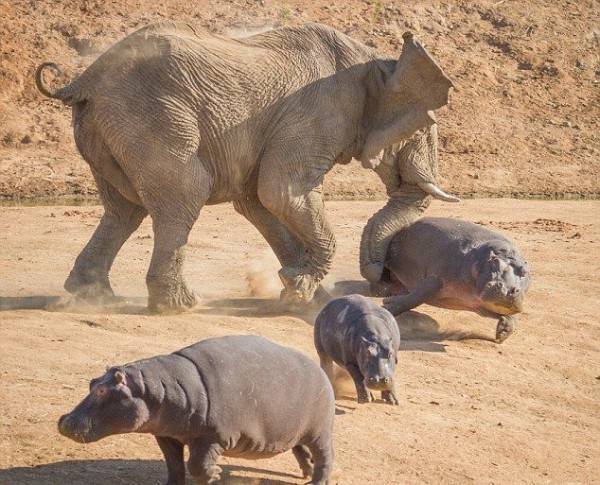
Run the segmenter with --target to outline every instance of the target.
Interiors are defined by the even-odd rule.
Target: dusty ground
[[[419,332],[402,322],[403,341],[398,374],[400,407],[375,404],[358,406],[350,397],[339,399],[335,433],[337,484],[460,483],[599,483],[600,455],[600,301],[598,246],[600,239],[599,202],[550,202],[497,199],[472,201],[453,206],[433,204],[430,215],[454,215],[488,224],[515,239],[533,267],[534,281],[519,331],[500,347],[488,340],[494,333],[495,322],[465,313],[422,307],[432,319],[419,318]],[[101,374],[106,366],[180,348],[205,337],[255,332],[313,356],[311,315],[285,315],[274,304],[273,261],[265,257],[266,246],[258,234],[228,206],[207,207],[192,233],[186,268],[187,277],[204,301],[195,312],[179,316],[159,317],[146,315],[144,277],[152,242],[148,221],[127,243],[115,264],[112,280],[117,293],[127,297],[127,304],[111,309],[61,306],[62,283],[77,253],[91,233],[102,211],[97,207],[70,207],[0,208],[0,474],[0,484],[158,484],[167,476],[158,447],[149,436],[111,437],[92,445],[79,445],[59,436],[54,426],[59,415],[70,409],[86,392],[88,379]],[[362,226],[379,202],[330,202],[328,208],[340,245],[330,283],[357,279],[358,240]],[[291,453],[263,461],[224,460],[229,484],[301,484]],[[264,290],[262,296],[250,297],[246,275],[252,274],[254,287]]]
[[[534,197],[598,197],[600,193],[600,9],[599,0],[476,0],[472,1],[424,0],[401,2],[390,0],[178,0],[79,0],[0,0],[0,199],[66,195],[94,195],[95,189],[89,171],[75,150],[70,123],[70,110],[39,95],[33,83],[33,71],[41,61],[54,60],[71,76],[83,71],[109,45],[148,23],[168,19],[189,22],[226,35],[245,35],[262,29],[313,21],[326,23],[390,55],[398,55],[403,31],[412,30],[439,61],[459,89],[452,94],[450,106],[439,111],[441,166],[447,188],[462,195]],[[331,198],[360,198],[381,196],[383,188],[374,177],[354,164],[338,169],[327,179],[326,194]]]

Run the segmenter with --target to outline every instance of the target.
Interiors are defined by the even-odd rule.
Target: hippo
[[[388,250],[383,280],[374,290],[380,296],[388,296],[384,301],[384,307],[396,315],[425,303],[442,308],[471,311],[483,316],[497,319],[496,342],[501,343],[513,333],[517,314],[522,311],[525,295],[530,285],[531,275],[526,262],[512,242],[504,236],[474,223],[456,219],[427,217],[420,219],[393,236]]]
[[[135,432],[153,434],[165,458],[168,471],[168,485],[181,485],[185,484],[184,445],[189,447],[188,470],[197,483],[204,484],[219,481],[221,469],[215,464],[221,455],[251,459],[273,456],[291,449],[299,464],[305,478],[313,474],[311,484],[328,484],[333,462],[332,433],[335,405],[333,389],[325,374],[317,364],[301,353],[257,336],[228,336],[208,339],[167,355],[162,355],[111,368],[101,377],[91,380],[89,395],[69,413],[59,418],[58,427],[60,434],[81,443],[93,442],[110,435]]]
[[[398,400],[395,394],[394,375],[400,343],[400,334],[396,320],[390,312],[376,304],[365,296],[354,294],[333,299],[323,308],[317,317],[314,328],[314,343],[323,369],[333,383],[333,362],[346,369],[355,383],[358,403],[366,403],[374,400],[373,395],[367,390],[380,391],[382,399],[389,404],[398,405]]]

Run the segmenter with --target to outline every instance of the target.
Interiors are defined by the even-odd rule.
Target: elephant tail
[[[76,91],[74,83],[71,83],[64,86],[53,91],[44,83],[43,74],[46,68],[50,68],[57,76],[63,73],[56,64],[52,62],[44,62],[38,66],[35,72],[35,82],[38,89],[45,96],[53,99],[57,99],[70,106],[80,100],[76,99],[75,92]]]

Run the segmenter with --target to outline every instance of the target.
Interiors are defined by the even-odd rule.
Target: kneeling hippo
[[[509,239],[484,227],[465,221],[447,218],[422,218],[396,234],[390,244],[385,264],[384,287],[387,294],[406,293],[384,299],[384,307],[396,315],[424,303],[443,308],[472,311],[486,317],[497,318],[496,341],[500,343],[513,333],[516,320],[514,315],[522,311],[524,298],[530,284],[531,276],[526,262]]]
[[[215,464],[221,455],[253,459],[272,456],[291,449],[306,477],[311,474],[310,457],[314,462],[311,484],[327,485],[333,462],[332,431],[335,407],[333,390],[324,372],[305,355],[256,336],[230,336],[208,339],[168,355],[162,355],[111,368],[102,377],[90,380],[90,393],[74,410],[59,419],[58,427],[61,434],[81,443],[93,442],[110,435],[133,432],[154,434],[166,460],[169,485],[185,484],[184,445],[189,447],[188,471],[199,484],[212,483],[219,479],[220,468]]]
[[[373,397],[366,389],[381,391],[382,399],[390,404],[397,405],[398,401],[395,394],[394,375],[400,343],[400,335],[398,326],[392,314],[362,295],[349,295],[331,300],[322,310],[317,317],[314,328],[314,336],[315,346],[320,359],[321,366],[333,381],[333,362],[345,368],[351,376],[355,384],[359,403],[369,402]]]

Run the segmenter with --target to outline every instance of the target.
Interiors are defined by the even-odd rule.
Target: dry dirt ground
[[[167,19],[188,22],[223,35],[248,35],[264,29],[315,21],[326,23],[390,56],[399,55],[402,32],[412,30],[435,56],[456,85],[449,106],[439,111],[441,168],[446,188],[462,195],[529,197],[600,197],[600,0],[471,0],[418,0],[403,2],[391,0],[171,0],[0,0],[0,199],[66,195],[84,196],[96,193],[90,172],[75,150],[70,123],[70,109],[44,98],[33,85],[33,71],[40,62],[51,60],[61,64],[69,78],[90,65],[97,56],[116,41],[147,24]],[[381,196],[384,187],[356,164],[336,168],[324,187],[329,198],[361,198]]]
[[[336,484],[473,483],[599,483],[600,455],[600,292],[598,250],[600,239],[600,201],[558,202],[496,199],[469,201],[453,206],[435,203],[428,214],[455,216],[485,223],[515,239],[529,260],[535,276],[518,332],[501,345],[490,342],[496,323],[471,314],[422,307],[429,317],[415,315],[401,322],[403,340],[397,377],[401,406],[393,407],[378,403],[357,406],[347,382],[342,379],[335,426]],[[102,212],[100,207],[0,207],[0,484],[159,484],[167,477],[159,449],[151,437],[136,435],[111,437],[91,445],[79,445],[58,435],[56,419],[83,398],[90,378],[102,374],[106,366],[168,352],[210,336],[255,333],[298,349],[317,359],[312,344],[312,314],[293,315],[277,309],[275,266],[260,235],[226,205],[206,208],[191,234],[186,269],[187,278],[203,300],[194,312],[176,316],[146,315],[144,276],[153,242],[148,221],[131,238],[116,261],[112,278],[116,291],[127,298],[124,304],[112,308],[84,307],[69,303],[61,286],[79,249],[90,235]],[[327,283],[357,280],[358,245],[361,228],[380,202],[329,202],[327,208],[339,240],[333,275]],[[265,461],[223,460],[227,484],[298,484],[302,482],[291,452]]]

